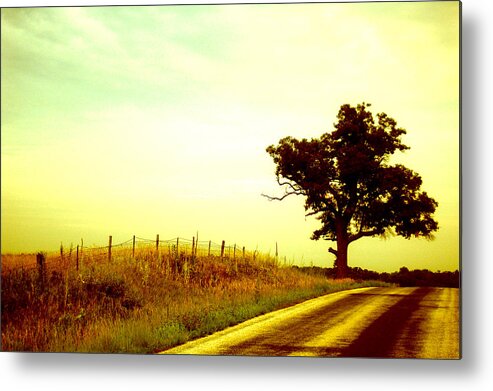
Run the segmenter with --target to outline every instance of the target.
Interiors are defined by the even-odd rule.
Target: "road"
[[[276,356],[360,357],[397,358],[460,359],[459,340],[459,290],[452,288],[379,288],[363,288],[335,293],[316,298],[297,305],[260,316],[211,335],[160,353],[165,354]]]

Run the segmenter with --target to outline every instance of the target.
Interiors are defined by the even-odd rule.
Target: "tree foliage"
[[[272,200],[281,200],[291,195],[301,195],[305,197],[306,216],[313,215],[321,222],[321,227],[313,233],[312,238],[337,241],[338,250],[328,249],[337,256],[336,262],[343,277],[347,266],[347,247],[351,242],[366,236],[380,236],[395,234],[406,238],[417,237],[431,238],[438,225],[433,216],[438,203],[421,190],[422,180],[417,173],[399,164],[391,165],[388,158],[396,152],[409,149],[400,139],[407,131],[397,126],[396,121],[384,113],[377,114],[376,119],[368,109],[369,104],[363,103],[353,107],[347,104],[341,106],[332,132],[310,140],[287,137],[281,139],[278,144],[269,146],[267,150],[276,165],[276,176],[278,184],[284,187],[284,194],[279,197],[265,196]]]

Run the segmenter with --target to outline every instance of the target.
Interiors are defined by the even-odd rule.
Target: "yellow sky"
[[[281,256],[294,263],[332,266],[333,256],[326,252],[331,243],[310,241],[310,234],[318,227],[316,219],[304,218],[303,199],[292,198],[279,203],[267,201],[260,193],[279,194],[274,175],[275,166],[264,149],[284,136],[315,137],[332,129],[340,104],[370,102],[374,113],[384,111],[408,131],[403,142],[412,148],[394,159],[421,174],[425,191],[440,203],[435,216],[440,226],[435,241],[365,238],[350,245],[348,264],[374,270],[396,271],[399,267],[456,270],[459,262],[459,2],[368,3],[198,6],[2,9],[1,251],[6,252],[49,250],[72,243],[104,244],[111,233],[116,243],[135,235],[152,238],[192,237],[198,230],[201,239],[222,240],[273,253],[277,240]]]

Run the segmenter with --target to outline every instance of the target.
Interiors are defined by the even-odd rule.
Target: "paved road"
[[[261,316],[201,339],[196,340],[163,352],[165,354],[237,355],[274,356],[377,357],[459,359],[459,290],[451,288],[362,288],[327,295],[284,309]]]

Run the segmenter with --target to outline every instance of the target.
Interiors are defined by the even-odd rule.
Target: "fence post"
[[[108,253],[108,260],[111,261],[111,255],[112,241],[112,237],[110,234],[109,238]]]
[[[77,245],[76,254],[76,270],[78,273],[79,269],[79,245]]]
[[[192,238],[192,242],[191,257],[193,258],[195,254],[195,237]]]
[[[222,240],[221,249],[221,260],[224,256],[224,254],[225,242],[226,241]]]
[[[195,257],[197,256],[198,246],[199,238],[199,234],[197,230],[196,237],[196,242],[195,253]]]
[[[245,257],[245,248],[243,245],[242,252],[243,260]]]
[[[132,258],[135,258],[135,239],[136,239],[135,235],[133,235],[133,239],[132,254]]]
[[[211,244],[211,240],[209,240],[208,249],[208,257],[210,257]]]
[[[42,289],[44,288],[45,278],[45,266],[46,268],[45,259],[45,254],[41,252],[38,252],[36,256],[38,272],[38,283]]]
[[[61,243],[60,248],[60,256],[63,261],[63,243]]]
[[[159,234],[157,234],[156,239],[156,252],[159,257]]]
[[[80,253],[81,262],[82,261],[83,253],[83,238],[81,238],[81,242]]]
[[[236,259],[236,242],[234,245],[234,257],[233,257],[235,261]]]
[[[176,253],[174,259],[174,273],[178,273],[178,267],[179,249],[179,237],[177,237],[176,246]]]

